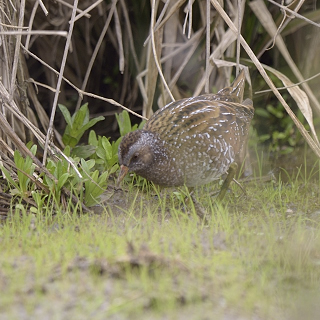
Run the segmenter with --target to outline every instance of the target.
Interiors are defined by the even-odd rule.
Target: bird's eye
[[[138,158],[138,154],[134,154],[132,158],[132,160],[137,160]]]

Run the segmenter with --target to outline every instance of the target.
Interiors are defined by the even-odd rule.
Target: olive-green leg
[[[236,162],[233,162],[229,167],[227,176],[223,183],[223,184],[217,197],[218,202],[219,201],[223,200],[224,197],[228,189],[230,184],[233,180],[238,168],[238,166]]]

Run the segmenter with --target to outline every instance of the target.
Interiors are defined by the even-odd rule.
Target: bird
[[[230,183],[233,179],[238,166],[242,164],[246,155],[246,148],[250,124],[254,114],[253,102],[249,99],[243,100],[245,81],[244,68],[230,86],[223,89],[214,94],[204,94],[171,102],[154,113],[141,129],[126,134],[119,145],[118,154],[120,169],[117,185],[119,185],[128,172],[133,172],[160,186],[167,187],[179,187],[184,185],[192,189],[219,179],[226,173],[227,177],[221,189],[219,197],[223,198]]]

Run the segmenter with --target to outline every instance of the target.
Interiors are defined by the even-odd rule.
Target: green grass
[[[192,204],[179,202],[179,193],[173,193],[169,190],[158,191],[148,184],[138,189],[133,183],[124,185],[124,191],[118,191],[109,199],[104,211],[99,214],[84,215],[80,216],[60,213],[53,216],[47,213],[46,218],[38,216],[10,217],[0,226],[0,319],[18,319],[31,317],[35,319],[293,319],[318,319],[320,291],[320,226],[319,163],[309,171],[302,168],[291,173],[281,169],[281,175],[286,177],[285,182],[279,178],[276,182],[251,182],[246,185],[247,197],[242,196],[241,190],[234,186],[221,206],[214,204],[210,195],[211,188],[205,186],[196,191],[195,196],[209,214],[209,223],[199,222]]]

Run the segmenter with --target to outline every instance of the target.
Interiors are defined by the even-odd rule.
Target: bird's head
[[[145,173],[152,169],[155,159],[155,154],[153,144],[156,139],[153,133],[145,130],[138,130],[131,132],[124,136],[119,146],[118,155],[120,167],[120,171],[117,183],[118,186],[128,172],[134,172],[140,175],[144,176],[143,172]]]

